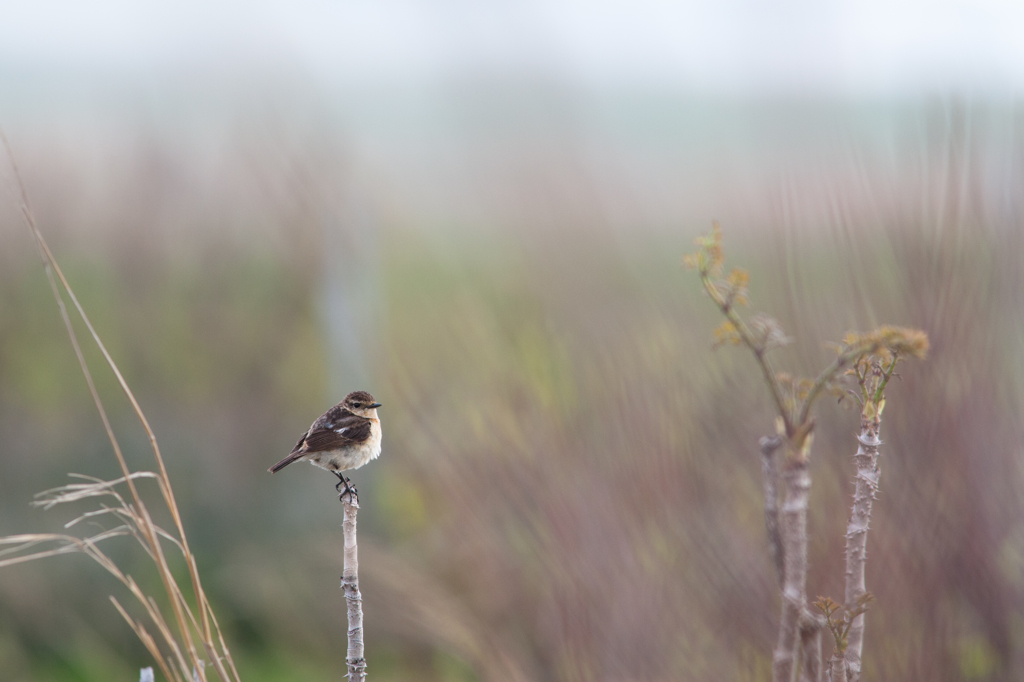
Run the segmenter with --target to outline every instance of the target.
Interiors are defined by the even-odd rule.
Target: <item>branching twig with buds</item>
[[[846,656],[849,649],[850,635],[855,622],[862,619],[868,605],[874,598],[870,593],[864,592],[855,602],[852,608],[846,609],[842,617],[833,618],[841,607],[828,597],[819,597],[814,604],[825,616],[827,626],[835,639],[835,649],[830,661],[831,682],[851,682],[852,678],[848,673]]]
[[[696,239],[697,251],[684,257],[684,264],[698,271],[704,289],[726,319],[714,332],[715,344],[745,345],[756,359],[777,411],[776,436],[761,439],[765,497],[765,519],[771,558],[778,574],[782,600],[780,627],[773,659],[774,682],[793,682],[800,667],[802,681],[822,678],[820,643],[821,622],[807,609],[807,514],[810,485],[809,461],[815,423],[809,412],[818,397],[827,392],[844,399],[848,392],[838,383],[843,376],[856,376],[861,391],[853,393],[862,408],[860,447],[855,458],[858,471],[853,510],[847,532],[846,609],[848,621],[844,621],[842,656],[843,680],[849,667],[851,682],[859,682],[865,600],[864,570],[867,528],[877,484],[878,427],[885,401],[884,391],[900,358],[924,356],[929,345],[925,332],[886,325],[866,334],[849,334],[837,348],[837,357],[814,379],[799,379],[775,371],[767,353],[790,342],[777,321],[760,313],[745,321],[736,309],[748,303],[749,274],[736,268],[722,279],[724,260],[721,231],[716,223],[710,234]],[[784,446],[781,474],[774,452]],[[783,482],[781,516],[778,509],[779,482]]]

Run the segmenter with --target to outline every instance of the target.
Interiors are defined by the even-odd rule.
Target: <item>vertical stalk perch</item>
[[[836,651],[830,660],[830,666],[831,682],[848,682],[846,671],[846,666],[844,658],[842,654]]]
[[[759,443],[761,451],[764,493],[764,510],[766,531],[768,539],[768,546],[770,558],[775,568],[779,587],[783,586],[784,572],[784,553],[779,524],[778,497],[779,477],[775,454],[782,443],[781,437],[763,437]]]
[[[862,416],[858,450],[854,457],[857,470],[853,505],[846,533],[846,574],[845,607],[848,612],[853,612],[866,591],[865,573],[867,536],[874,497],[877,491],[880,471],[877,465],[879,441],[880,417],[875,409],[872,416]],[[865,614],[860,613],[853,620],[849,630],[845,661],[849,671],[849,682],[860,682]]]
[[[341,586],[344,592],[347,606],[348,630],[347,667],[350,682],[364,682],[366,675],[366,663],[364,655],[362,600],[358,584],[358,562],[356,528],[359,505],[357,496],[351,492],[341,495],[344,511],[343,531],[344,535],[344,565]]]
[[[777,644],[773,657],[773,681],[778,682],[791,682],[794,678],[796,653],[800,640],[800,628],[803,615],[806,610],[807,542],[807,514],[809,493],[811,482],[807,458],[788,451],[784,475],[786,488],[782,514],[782,538],[785,561],[782,594],[782,614]]]
[[[801,682],[825,682],[825,671],[822,665],[822,632],[824,628],[824,623],[820,617],[806,610],[800,625],[801,647],[801,673],[800,678]]]

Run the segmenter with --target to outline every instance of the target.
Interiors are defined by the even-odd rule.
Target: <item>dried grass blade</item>
[[[140,527],[153,551],[154,561],[173,608],[179,631],[193,661],[201,671],[200,660],[186,620],[173,596],[171,584],[175,582],[154,529],[154,525],[139,494],[87,365],[54,275],[56,273],[62,285],[133,407],[149,438],[160,470],[161,479],[161,491],[181,537],[186,552],[190,555],[181,521],[155,436],[134,396],[77,298],[36,225],[28,201],[27,193],[7,138],[0,129],[0,137],[8,153],[20,192],[22,214],[39,250],[47,277],[81,369],[108,436],[142,522]],[[193,569],[193,563],[188,561],[193,587],[199,584],[199,576]],[[202,619],[207,622],[205,604],[202,604]],[[200,672],[201,679],[206,682],[204,674]],[[196,597],[205,601],[205,595],[201,596]]]
[[[76,474],[68,474],[76,477],[90,479],[92,483],[82,484],[68,484],[45,490],[34,495],[36,499],[31,505],[49,509],[59,504],[68,503],[95,496],[111,495],[121,499],[120,495],[112,488],[127,481],[124,476],[109,481]],[[153,478],[159,478],[155,473],[147,471],[134,472],[130,475],[130,479]]]
[[[131,617],[114,596],[108,597],[117,610],[142,642],[156,662],[165,676],[169,680],[175,680],[181,682],[176,670],[172,672],[173,668],[169,668],[164,659],[155,641],[142,624],[136,621]]]

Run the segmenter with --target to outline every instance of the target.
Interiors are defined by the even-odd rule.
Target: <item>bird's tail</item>
[[[286,466],[300,459],[304,453],[297,453],[293,452],[276,464],[269,468],[269,473],[275,473]]]

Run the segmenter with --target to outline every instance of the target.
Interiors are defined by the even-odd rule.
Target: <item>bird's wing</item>
[[[303,434],[299,439],[297,443],[289,454],[294,454],[302,452],[303,447],[307,434]]]
[[[329,451],[364,442],[370,437],[371,420],[356,415],[346,410],[334,408],[316,421],[308,432],[296,447],[296,451],[309,452]]]

